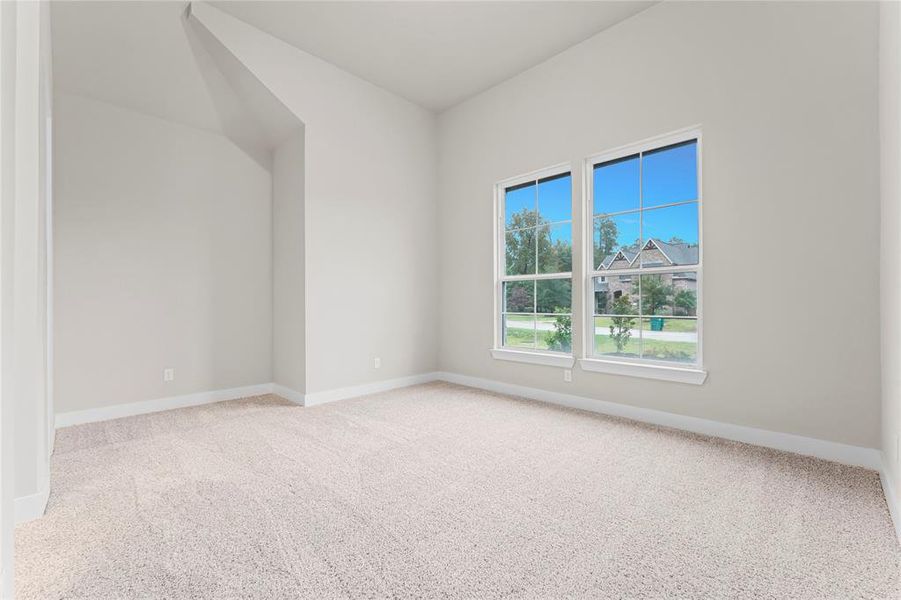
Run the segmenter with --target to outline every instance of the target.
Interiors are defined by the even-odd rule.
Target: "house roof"
[[[652,238],[648,242],[652,242],[667,256],[673,265],[694,264],[698,264],[699,250],[698,245],[690,245],[686,243],[670,243]]]
[[[605,257],[600,266],[600,268],[605,269],[609,268],[612,263],[619,258],[622,258],[631,264],[639,254],[624,248],[618,251]]]
[[[698,263],[699,249],[697,245],[691,245],[687,243],[673,243],[667,242],[654,238],[650,238],[645,245],[644,249],[653,244],[660,250],[669,261],[671,265],[692,265]],[[599,266],[599,270],[607,270],[619,258],[625,259],[632,266],[639,254],[624,248],[616,252],[606,256]]]

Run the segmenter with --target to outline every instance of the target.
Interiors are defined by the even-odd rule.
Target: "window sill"
[[[697,385],[703,384],[707,377],[707,370],[696,368],[672,367],[656,365],[632,363],[595,359],[580,359],[579,363],[582,369],[588,371],[652,379]]]
[[[575,359],[572,355],[539,352],[521,351],[506,349],[491,349],[491,356],[495,359],[557,367],[570,368],[574,365]]]

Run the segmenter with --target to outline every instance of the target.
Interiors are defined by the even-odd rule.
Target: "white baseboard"
[[[272,393],[284,398],[296,404],[303,406],[305,405],[305,395],[302,393],[281,385],[273,383],[272,386]]]
[[[14,513],[16,525],[37,519],[43,516],[49,499],[49,487],[46,487],[35,494],[19,497],[14,499]]]
[[[688,431],[819,458],[855,466],[860,466],[879,471],[881,467],[881,455],[878,450],[832,442],[785,433],[776,432],[693,417],[584,397],[554,392],[491,380],[444,372],[435,373],[437,379],[499,393],[523,397],[573,408],[595,412]]]
[[[205,392],[196,393],[144,401],[56,414],[55,425],[59,428],[82,424],[109,420],[167,410],[175,409],[272,393],[273,387],[271,383],[262,384]]]
[[[883,460],[880,476],[882,485],[889,511],[891,517],[894,525],[899,544],[901,544],[901,498],[897,495],[893,480],[888,467],[887,461]]]
[[[311,406],[375,393],[434,381],[439,378],[435,372],[422,374],[381,381],[343,388],[312,393],[304,395],[304,406]]]

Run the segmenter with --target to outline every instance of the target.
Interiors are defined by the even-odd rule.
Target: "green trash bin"
[[[664,327],[664,318],[658,317],[652,317],[650,320],[651,331],[662,331]]]

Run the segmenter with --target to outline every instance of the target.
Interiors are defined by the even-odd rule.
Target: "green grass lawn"
[[[517,322],[530,321],[534,318],[529,315],[511,314],[506,316],[506,320],[512,322]]]
[[[693,319],[684,319],[668,318],[664,320],[663,331],[674,332],[697,332],[697,322]],[[529,315],[524,315],[512,314],[506,316],[507,321],[512,322],[531,322],[533,317]],[[607,328],[613,323],[610,317],[595,317],[595,326]],[[539,321],[554,323],[554,317],[539,317]],[[645,318],[642,325],[645,330],[650,330],[650,320]],[[636,316],[634,329],[638,329],[638,319]]]
[[[505,346],[512,348],[534,348],[534,331],[530,329],[523,329],[513,328],[506,331],[506,341]],[[553,332],[539,330],[537,337],[537,349],[548,349],[548,345],[545,338]]]
[[[644,339],[643,344],[643,358],[658,360],[668,360],[676,362],[692,362],[696,359],[697,344],[692,342],[681,342],[652,340]],[[599,355],[608,355],[637,358],[639,354],[639,342],[637,337],[630,338],[622,353],[617,353],[616,345],[609,335],[600,334],[595,336],[595,353]],[[505,346],[509,348],[527,348],[534,349],[534,339],[532,330],[514,328],[507,330]],[[544,338],[551,332],[539,331],[537,337],[537,349],[542,350],[548,349],[548,345]]]
[[[697,332],[697,321],[694,319],[687,319],[665,318],[662,331],[671,332]],[[613,323],[611,317],[595,317],[595,326],[607,328]],[[643,329],[647,330],[651,330],[650,319],[644,318],[642,324]],[[635,325],[634,329],[638,329],[638,318],[635,316]]]

